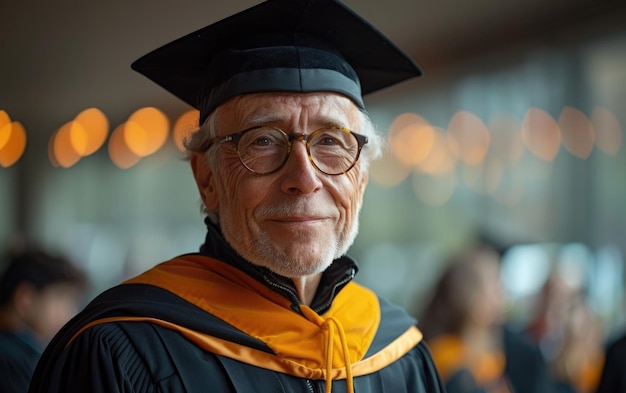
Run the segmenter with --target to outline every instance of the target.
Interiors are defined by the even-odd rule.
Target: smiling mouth
[[[302,205],[294,206],[276,205],[278,206],[265,206],[257,210],[255,215],[257,220],[270,222],[280,224],[309,224],[320,223],[328,220],[332,220],[335,215],[333,211],[320,207]]]
[[[314,223],[323,221],[327,219],[327,217],[307,217],[299,216],[297,217],[287,217],[273,218],[269,220],[274,222],[288,224],[296,224],[300,223],[304,224],[309,223]]]

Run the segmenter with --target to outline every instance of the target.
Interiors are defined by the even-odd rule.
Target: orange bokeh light
[[[110,158],[115,165],[122,169],[127,169],[137,164],[142,158],[130,150],[125,140],[126,139],[125,132],[126,124],[121,124],[112,132],[108,144],[108,150]]]
[[[85,140],[85,145],[81,155],[86,156],[91,155],[101,148],[105,142],[109,131],[109,121],[103,112],[96,108],[89,108],[78,114],[75,119],[75,124],[80,125],[83,131]],[[82,131],[73,131],[79,133]]]
[[[589,157],[593,149],[595,140],[595,131],[590,121],[581,111],[570,106],[563,107],[563,109],[559,118],[559,126],[561,131],[563,147],[578,158],[585,159]]]
[[[8,142],[10,135],[10,131],[11,131],[10,127],[5,128],[6,125],[10,124],[11,120],[7,113],[3,110],[0,110],[0,149],[2,149],[4,145]]]
[[[25,150],[27,138],[26,131],[20,122],[14,121],[6,124],[0,128],[0,135],[6,135],[6,142],[0,148],[0,166],[7,168],[11,166],[18,161],[23,154]]]
[[[531,108],[527,111],[522,123],[522,134],[524,143],[533,154],[543,160],[552,162],[558,153],[561,142],[561,133],[558,125],[551,115],[539,108]]]
[[[48,149],[50,162],[56,166],[60,166],[64,168],[68,168],[74,165],[81,159],[82,153],[85,149],[86,143],[85,132],[82,126],[74,124],[74,121],[70,121],[59,128],[50,141],[52,147]]]
[[[446,137],[443,130],[437,130],[433,129],[433,141],[432,146],[426,157],[424,159],[416,168],[420,171],[426,173],[438,175],[450,173],[454,171],[456,165],[456,161],[454,156],[450,150],[448,143],[446,141]]]
[[[435,141],[436,136],[432,126],[428,122],[418,115],[413,113],[406,113],[397,117],[391,124],[388,137],[391,150],[397,159],[403,164],[409,167],[414,167],[418,165],[427,157],[431,150]]]
[[[452,153],[468,165],[477,165],[483,162],[488,151],[490,143],[490,137],[489,132],[485,124],[479,117],[468,111],[459,111],[454,114],[449,123],[446,136],[448,144]]]
[[[159,110],[153,107],[147,107],[135,111],[129,118],[125,124],[123,131],[124,140],[129,149],[136,155],[140,157],[145,157],[154,153],[160,149],[166,141],[169,133],[169,120],[165,114]]]

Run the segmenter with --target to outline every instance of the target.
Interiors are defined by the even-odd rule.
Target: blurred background
[[[558,272],[567,285],[582,291],[602,323],[602,334],[607,338],[624,328],[624,266],[626,251],[626,31],[624,2],[581,0],[494,0],[419,2],[412,0],[346,0],[347,4],[389,36],[424,68],[425,76],[366,97],[369,114],[389,143],[383,159],[372,164],[370,184],[361,218],[361,232],[351,252],[362,265],[358,279],[411,311],[422,307],[448,256],[478,239],[487,239],[502,252],[501,272],[511,321],[524,325],[530,320],[534,304],[549,276]],[[72,256],[91,276],[92,295],[171,256],[197,250],[205,235],[200,203],[190,171],[180,152],[180,140],[193,127],[194,111],[130,68],[131,62],[154,48],[256,3],[250,0],[110,1],[93,3],[62,0],[53,2],[6,2],[1,5],[0,49],[0,250],[25,239]]]

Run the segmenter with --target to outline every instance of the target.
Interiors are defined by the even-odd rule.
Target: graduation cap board
[[[421,69],[399,48],[365,20],[338,0],[269,0],[175,40],[145,55],[132,64],[132,68],[200,111],[200,125],[212,111],[230,98],[241,94],[265,92],[304,92],[327,91],[343,94],[363,108],[362,96],[422,74]]]

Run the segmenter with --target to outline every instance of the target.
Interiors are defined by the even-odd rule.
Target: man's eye
[[[332,146],[337,144],[337,140],[335,137],[329,136],[325,136],[320,139],[319,144],[322,145],[328,146]]]
[[[268,146],[274,143],[272,139],[273,138],[271,138],[267,136],[263,136],[265,137],[260,137],[256,139],[254,144],[257,146]]]

